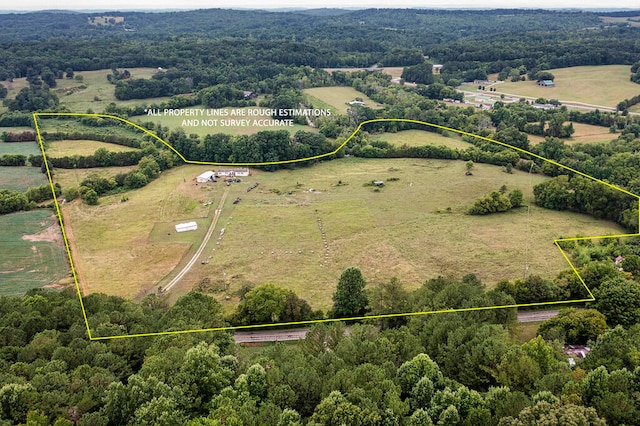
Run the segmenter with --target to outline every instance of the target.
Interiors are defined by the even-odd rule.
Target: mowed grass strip
[[[212,206],[203,206],[200,201],[220,199],[218,192],[202,184],[196,185],[194,178],[211,167],[185,165],[162,173],[160,177],[139,190],[102,197],[98,206],[87,206],[78,200],[61,206],[73,237],[78,257],[73,260],[85,281],[83,285],[91,292],[101,292],[131,298],[151,288],[174,269],[196,240],[201,237],[200,232],[206,228]],[[191,233],[193,240],[185,242],[183,236],[171,231],[171,227],[178,223],[193,220],[201,224],[199,232]],[[123,195],[129,198],[126,202],[121,202]],[[166,224],[164,228],[158,227],[157,223]],[[173,235],[163,235],[165,230]]]
[[[113,152],[117,152],[134,151],[138,149],[121,145],[91,140],[62,140],[49,142],[47,146],[47,155],[51,157],[61,157],[77,155],[92,155],[98,149],[103,148]]]
[[[0,189],[6,189],[21,192],[26,192],[29,188],[48,184],[48,180],[45,174],[42,173],[39,167],[22,166],[20,167],[0,166]]]
[[[573,101],[615,108],[620,101],[640,94],[640,85],[629,80],[630,74],[630,65],[605,65],[601,66],[583,66],[549,70],[555,77],[555,87],[541,87],[534,81],[506,82],[494,86],[498,93],[504,93],[522,96],[541,97],[547,99],[557,99],[563,101]]]
[[[463,141],[460,136],[456,134],[452,134],[448,137],[437,133],[420,130],[405,130],[395,133],[390,133],[374,134],[370,136],[370,140],[375,141],[385,141],[397,147],[407,146],[412,147],[429,145],[440,146],[445,146],[449,148],[455,148],[463,150],[473,146],[473,145]]]
[[[380,106],[377,103],[369,98],[363,93],[351,87],[334,86],[332,87],[324,87],[312,88],[303,90],[303,93],[310,95],[333,107],[340,113],[345,114],[350,106],[348,102],[352,101],[358,98],[362,99],[366,106],[370,108],[376,108]]]
[[[228,287],[227,293],[217,293],[220,300],[230,312],[239,301],[234,295],[241,287],[271,283],[293,290],[316,308],[328,310],[339,277],[343,270],[352,266],[360,267],[372,287],[395,276],[409,289],[415,289],[427,279],[442,275],[476,273],[490,288],[502,279],[522,278],[524,271],[550,278],[569,266],[552,243],[555,238],[585,234],[604,235],[623,232],[617,225],[579,214],[551,211],[532,206],[530,212],[524,207],[507,213],[485,216],[471,216],[464,214],[474,200],[505,184],[511,189],[522,189],[527,203],[531,204],[532,186],[548,178],[517,171],[509,175],[496,166],[477,164],[472,176],[465,176],[465,162],[412,159],[393,159],[371,160],[348,158],[319,164],[311,167],[271,173],[256,171],[251,178],[233,186],[214,236],[224,227],[225,231],[220,243],[212,241],[205,251],[207,264],[197,263],[171,296],[173,300],[203,279]],[[376,192],[373,186],[362,186],[378,178],[386,184]],[[246,189],[254,181],[261,184],[248,194]],[[230,203],[236,196],[243,198],[236,206]]]
[[[67,255],[63,245],[61,232],[54,213],[50,210],[42,210],[0,215],[0,296],[15,296],[24,294],[28,289],[65,282],[69,283],[68,277],[69,271]]]

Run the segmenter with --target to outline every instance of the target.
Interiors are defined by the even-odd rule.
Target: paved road
[[[245,332],[235,332],[234,339],[236,343],[268,342],[285,341],[301,340],[305,338],[309,328],[296,328],[298,329],[257,331]],[[518,313],[518,322],[523,323],[542,321],[552,318],[558,314],[558,310],[551,310],[547,311],[542,311],[522,312]],[[348,326],[344,332],[348,335]]]
[[[213,220],[200,246],[192,258],[185,266],[167,285],[163,287],[163,291],[167,292],[185,276],[196,262],[204,250],[210,239],[215,229],[228,193],[228,188],[225,188],[225,190],[216,209]]]
[[[544,321],[556,316],[559,311],[557,310],[550,310],[546,311],[542,311],[520,312],[518,314],[518,322],[521,323],[535,322],[540,321]]]

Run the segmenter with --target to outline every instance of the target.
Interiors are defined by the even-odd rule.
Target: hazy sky
[[[489,0],[485,1],[463,0],[393,0],[327,0],[312,2],[296,0],[223,0],[219,1],[203,0],[47,0],[25,0],[10,2],[2,0],[4,4],[0,9],[21,10],[66,9],[76,10],[99,9],[115,10],[150,9],[229,8],[270,8],[293,7],[319,8],[332,7],[367,7],[390,8],[415,7],[462,7],[485,8],[630,8],[639,8],[638,0],[615,0],[607,2],[600,0]]]

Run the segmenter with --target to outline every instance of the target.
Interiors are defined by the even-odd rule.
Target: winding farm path
[[[194,264],[195,264],[207,245],[215,229],[221,213],[225,201],[229,191],[229,187],[226,187],[222,195],[216,210],[215,211],[213,219],[200,246],[193,256],[180,272],[165,286],[163,287],[163,291],[168,291],[186,275]]]

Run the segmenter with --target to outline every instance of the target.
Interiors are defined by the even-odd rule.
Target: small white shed
[[[197,230],[198,226],[196,222],[187,222],[185,223],[176,224],[175,226],[176,232],[180,232],[191,231]]]

